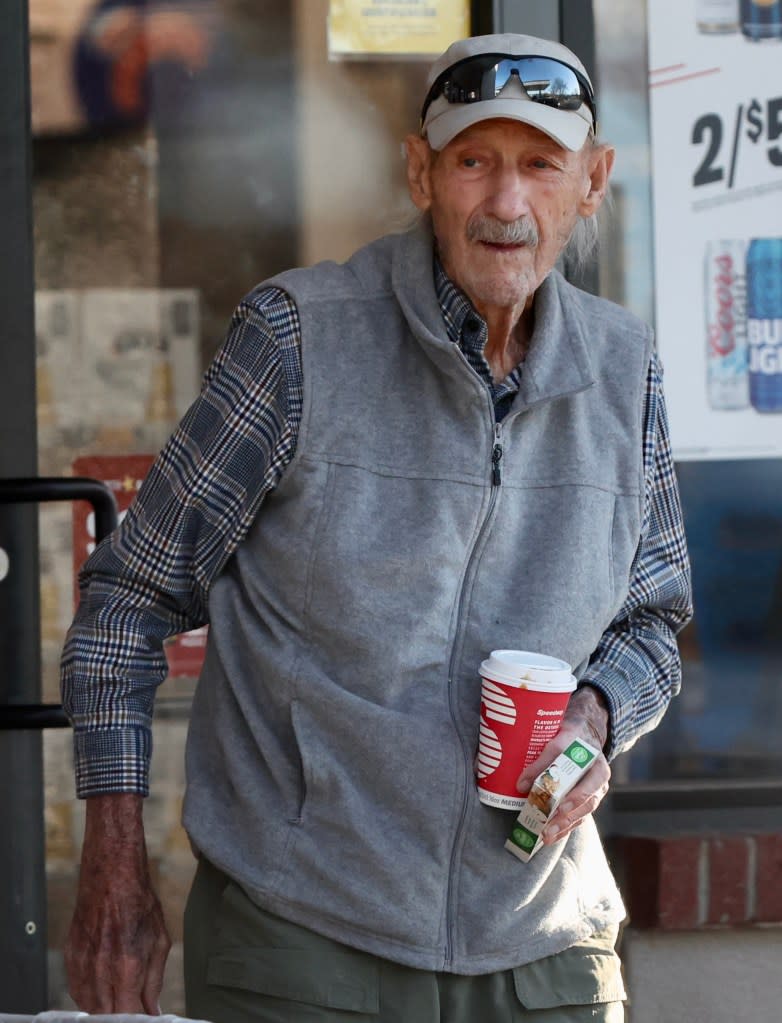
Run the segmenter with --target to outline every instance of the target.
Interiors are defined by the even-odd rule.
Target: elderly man
[[[408,234],[381,238],[346,262],[284,273],[245,297],[194,406],[162,453],[119,532],[97,549],[84,570],[81,604],[64,655],[64,699],[74,722],[79,795],[89,798],[82,875],[67,956],[72,992],[81,1007],[97,1012],[155,1011],[169,941],[149,882],[141,818],[154,687],[164,677],[163,637],[209,621],[211,638],[189,725],[184,822],[200,861],[185,919],[188,1013],[215,1021],[373,1020],[404,1023],[621,1019],[624,994],[614,943],[624,911],[591,816],[607,789],[610,760],[658,722],[680,681],[675,632],[690,616],[688,568],[657,363],[649,328],[618,307],[572,288],[553,268],[565,244],[593,217],[605,195],[614,150],[596,142],[593,89],[578,57],[559,44],[527,36],[497,35],[458,41],[432,66],[419,134],[407,138],[409,188],[422,222]],[[569,661],[579,682],[559,734],[520,780],[520,790],[577,735],[605,751],[548,824],[542,850],[524,864],[503,849],[514,816],[479,802],[473,768],[479,724],[479,662],[498,646],[548,652]]]

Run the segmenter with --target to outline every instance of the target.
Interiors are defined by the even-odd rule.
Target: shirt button
[[[477,333],[480,329],[480,321],[473,316],[469,316],[465,322],[465,328],[468,332],[473,333]]]

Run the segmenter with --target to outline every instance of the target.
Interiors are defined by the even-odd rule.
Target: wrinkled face
[[[580,152],[566,150],[538,129],[515,121],[497,119],[480,122],[461,133],[439,153],[432,152],[424,138],[408,137],[410,195],[419,208],[430,212],[441,259],[450,278],[462,288],[480,312],[491,306],[527,306],[535,290],[553,267],[580,216],[589,216],[600,205],[607,175],[597,167],[602,150],[588,142]]]

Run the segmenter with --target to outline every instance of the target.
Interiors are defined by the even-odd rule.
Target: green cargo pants
[[[614,951],[616,933],[602,935],[535,963],[494,974],[467,976],[430,972],[406,967],[348,947],[283,920],[259,908],[223,873],[201,860],[185,912],[185,975],[187,1016],[217,1023],[444,1023],[622,1023],[624,993],[619,960]]]

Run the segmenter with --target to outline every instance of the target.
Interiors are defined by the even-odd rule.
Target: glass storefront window
[[[84,470],[112,481],[119,495],[131,496],[143,471],[186,409],[241,297],[258,282],[290,266],[346,257],[365,241],[408,223],[413,212],[407,197],[400,141],[416,126],[427,62],[396,59],[328,60],[326,0],[30,0],[40,474],[58,476]],[[618,762],[614,777],[620,782],[681,779],[782,777],[782,762],[771,741],[782,728],[782,470],[780,461],[681,464],[679,473],[694,570],[697,620],[683,635],[684,690],[659,729]],[[603,137],[617,145],[613,215],[604,220],[600,260],[601,291],[651,322],[654,296],[645,20],[637,7],[618,0],[594,0],[596,60]],[[168,1012],[181,1012],[181,908],[194,864],[179,824],[186,720],[203,636],[170,649],[177,670],[159,693],[152,795],[147,805],[150,852],[175,942],[163,1003]],[[66,1005],[61,950],[75,889],[84,808],[73,799],[69,733],[44,734],[52,1005]],[[58,701],[58,655],[73,609],[75,564],[87,551],[74,544],[73,509],[51,506],[41,512],[43,700]]]
[[[30,0],[39,462],[41,475],[89,475],[109,482],[123,511],[151,462],[198,391],[200,376],[222,340],[236,303],[256,284],[281,270],[326,258],[344,259],[366,241],[410,222],[401,139],[415,126],[428,62],[420,59],[328,59],[326,0]],[[152,793],[145,806],[150,856],[174,942],[163,999],[166,1011],[184,1013],[181,985],[181,919],[194,862],[180,824],[186,721],[205,636],[194,634],[168,646],[172,675],[160,690],[155,713]],[[70,733],[44,732],[51,1006],[67,1005],[61,952],[75,896],[84,807],[73,798]],[[86,508],[52,504],[41,509],[43,700],[59,702],[59,654],[73,611],[75,571],[94,543]]]
[[[617,762],[614,777],[619,782],[641,781],[782,779],[782,760],[774,740],[782,729],[782,461],[775,459],[752,459],[744,461],[679,462],[677,468],[692,563],[696,614],[694,622],[682,633],[683,688],[660,726]],[[654,322],[653,235],[648,100],[648,68],[645,9],[616,0],[594,0],[598,84],[603,137],[617,146],[614,210],[601,244],[601,292],[631,309],[648,322]],[[682,338],[681,344],[701,343],[700,339]]]
[[[594,0],[596,87],[599,99],[600,139],[616,146],[617,154],[611,180],[611,200],[601,217],[600,274],[600,293],[623,305],[647,322],[652,322],[654,313],[653,298],[652,228],[646,40],[643,8],[616,0]]]

